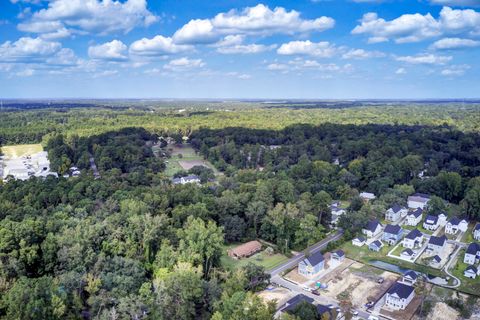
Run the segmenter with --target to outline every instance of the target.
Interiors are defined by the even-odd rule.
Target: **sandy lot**
[[[0,148],[0,152],[8,159],[13,159],[28,155],[34,154],[43,151],[43,147],[39,144],[31,144],[27,145],[18,145],[4,146]]]
[[[297,283],[302,284],[310,280],[303,276],[298,273],[298,268],[295,268],[287,274],[286,273],[285,278]]]
[[[370,301],[377,301],[394,281],[399,277],[391,272],[383,272],[381,275],[385,280],[383,284],[379,284],[371,278],[358,275],[353,273],[358,267],[357,263],[356,263],[338,275],[328,283],[328,289],[324,294],[332,298],[336,298],[340,294],[349,293],[352,304],[356,307],[362,306]]]
[[[426,319],[429,320],[451,320],[460,319],[459,313],[457,311],[450,307],[446,304],[442,302],[438,302],[440,303],[436,303],[429,315],[428,315]]]
[[[277,306],[277,308],[284,304],[287,301],[293,296],[291,292],[288,290],[284,288],[275,288],[272,290],[265,290],[258,293],[258,296],[265,302],[276,300]]]

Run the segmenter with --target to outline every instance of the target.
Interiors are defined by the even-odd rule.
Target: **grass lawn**
[[[1,147],[0,152],[4,155],[9,158],[16,158],[37,153],[43,151],[43,148],[41,144],[29,144],[25,145],[17,145],[5,146]]]
[[[461,250],[458,255],[458,259],[456,264],[454,268],[450,270],[453,275],[460,279],[462,283],[459,289],[462,291],[475,295],[480,295],[480,278],[478,275],[476,279],[471,279],[464,276],[464,272],[468,265],[463,262],[464,250]]]
[[[395,250],[391,253],[396,256],[400,256],[400,255],[406,248],[403,247],[401,243],[395,248]]]
[[[475,228],[476,222],[472,223],[469,223],[468,229],[467,230],[463,236],[461,241],[468,244],[474,242],[475,240],[473,237],[473,231],[472,233],[474,226]]]
[[[224,252],[221,258],[221,265],[225,268],[230,270],[234,270],[241,267],[245,266],[249,263],[253,263],[256,265],[263,266],[267,270],[274,268],[287,261],[289,259],[285,256],[277,253],[272,255],[268,255],[262,251],[248,258],[236,260],[228,256],[227,250],[233,247],[238,246],[238,243],[233,245],[228,245],[224,247]]]
[[[204,159],[201,155],[197,154],[193,148],[188,145],[182,145],[181,148],[173,146],[168,146],[167,149],[172,149],[172,154],[170,158],[166,159],[166,167],[165,174],[170,177],[172,177],[178,172],[184,170],[178,161],[205,161],[206,165],[210,167],[214,172],[215,175],[218,175],[219,173],[214,166]],[[154,152],[158,152],[156,149]]]
[[[422,273],[429,274],[435,276],[444,277],[447,275],[440,270],[434,269],[430,267],[409,262],[400,260],[395,258],[391,258],[386,256],[390,249],[392,248],[388,246],[384,246],[380,252],[376,252],[369,250],[367,246],[359,247],[353,246],[350,242],[346,242],[341,247],[345,252],[348,257],[354,260],[362,262],[366,264],[370,264],[376,260],[381,261],[392,264],[404,269],[409,269],[417,271]]]

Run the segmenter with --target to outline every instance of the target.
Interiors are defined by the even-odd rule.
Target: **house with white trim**
[[[413,209],[422,208],[420,209],[425,209],[427,205],[430,200],[430,196],[426,194],[418,193],[416,193],[408,197],[407,201],[408,205],[409,208]]]
[[[408,285],[401,282],[396,282],[387,292],[385,301],[385,305],[393,309],[399,310],[403,310],[407,308],[408,304],[412,301],[415,295],[414,288],[413,286]]]
[[[324,257],[321,252],[316,252],[303,260],[299,263],[298,268],[298,273],[302,275],[307,277],[311,277],[313,276],[324,269],[325,260]]]
[[[456,217],[452,217],[445,226],[445,233],[453,235],[458,233],[459,231],[464,232],[468,229],[468,223],[465,219],[461,220],[460,219]]]
[[[423,224],[423,228],[427,230],[434,231],[439,228],[439,218],[436,216],[428,215],[425,219]]]
[[[390,225],[390,224],[385,227],[382,239],[384,239],[382,240],[390,245],[394,245],[401,240],[401,239],[403,235],[403,230],[400,226],[396,225]]]
[[[480,241],[480,223],[477,223],[475,227],[474,226],[473,234],[473,238],[476,240]]]
[[[368,237],[366,238],[371,238],[377,236],[382,230],[382,226],[378,220],[371,220],[370,222],[369,220],[367,227],[362,230],[362,233]]]
[[[405,284],[412,286],[416,283],[418,279],[418,275],[415,271],[411,270],[408,270],[403,274],[402,281]]]
[[[361,247],[366,244],[366,239],[364,237],[360,236],[355,238],[352,240],[352,245],[356,246]]]
[[[401,206],[397,204],[394,205],[386,211],[385,216],[385,220],[393,222],[395,222],[402,218],[406,216],[408,212],[407,208]]]
[[[365,192],[361,192],[359,195],[359,197],[363,199],[363,200],[368,202],[369,201],[376,199],[376,197],[374,193]]]
[[[438,255],[443,256],[447,243],[447,237],[444,235],[440,237],[435,236],[431,236],[427,245],[426,252],[430,255]]]
[[[477,267],[473,266],[474,265],[470,265],[465,269],[464,274],[464,276],[468,278],[475,279],[479,274],[480,276],[480,272]]]
[[[475,242],[471,244],[470,243],[465,252],[464,259],[464,263],[471,265],[474,265],[480,262],[480,244]]]
[[[408,212],[406,220],[405,219],[405,224],[409,226],[416,226],[420,223],[422,219],[423,211],[421,208],[418,208],[409,212]]]
[[[421,246],[423,242],[424,236],[422,232],[421,233],[418,229],[414,229],[409,232],[405,238],[404,238],[402,243],[403,247],[413,249]]]

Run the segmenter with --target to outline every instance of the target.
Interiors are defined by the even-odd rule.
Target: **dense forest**
[[[258,238],[268,241],[274,250],[288,255],[291,250],[301,250],[325,237],[331,226],[330,205],[333,199],[349,202],[348,213],[340,219],[340,226],[346,229],[343,240],[352,238],[370,218],[380,217],[391,204],[405,203],[406,197],[416,191],[433,194],[431,214],[447,211],[452,214],[480,220],[480,137],[478,133],[478,111],[470,109],[373,108],[337,111],[255,110],[184,115],[172,111],[147,113],[137,110],[122,111],[44,110],[5,113],[0,122],[2,143],[31,142],[43,141],[54,169],[64,174],[72,165],[81,168],[83,173],[77,178],[32,178],[27,181],[11,181],[0,186],[0,319],[272,319],[276,306],[262,304],[254,293],[269,284],[269,273],[252,263],[235,270],[220,263],[225,245]],[[188,135],[193,146],[223,172],[215,183],[174,185],[164,171],[165,163],[152,152],[151,146],[165,134]],[[358,196],[361,191],[375,192],[379,198],[373,204],[363,202]],[[89,165],[92,156],[103,176],[95,180]],[[414,123],[405,123],[412,113],[416,114]]]

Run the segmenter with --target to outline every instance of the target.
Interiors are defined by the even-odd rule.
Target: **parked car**
[[[384,278],[380,278],[376,281],[380,284],[382,284],[384,282]]]
[[[312,289],[310,287],[306,286],[304,286],[303,289],[304,290],[308,292],[311,292]]]
[[[371,315],[370,315],[368,319],[369,320],[379,320],[379,318],[375,316]]]
[[[374,303],[370,301],[369,302],[368,301],[366,305],[365,303],[365,306],[366,308],[370,308],[374,306]]]
[[[353,310],[351,311],[352,315],[356,316],[360,313],[356,310]]]
[[[319,296],[320,294],[320,292],[316,289],[315,289],[310,292],[313,294]]]

